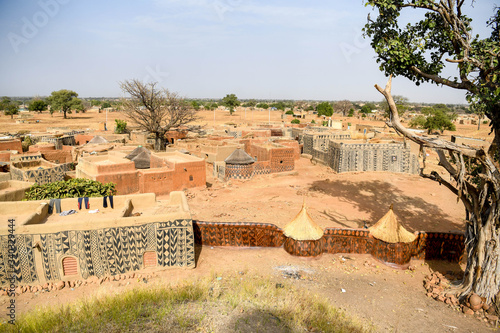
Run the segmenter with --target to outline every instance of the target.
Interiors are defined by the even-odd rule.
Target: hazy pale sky
[[[145,81],[157,81],[162,86],[190,98],[221,98],[232,92],[240,98],[272,99],[363,100],[381,100],[382,96],[373,88],[374,84],[385,85],[387,79],[379,70],[368,40],[364,40],[361,31],[372,8],[364,6],[364,1],[310,1],[190,0],[109,0],[42,0],[36,1],[0,0],[0,96],[14,96],[49,95],[53,90],[66,89],[74,90],[82,97],[121,96],[119,81],[135,78]],[[404,78],[396,78],[393,82],[393,94],[406,96],[413,102],[448,103],[465,103],[464,92],[429,84],[418,87]],[[465,12],[473,18],[474,33],[489,34],[485,24],[498,1],[482,0],[464,6]],[[412,15],[423,13],[414,11]]]

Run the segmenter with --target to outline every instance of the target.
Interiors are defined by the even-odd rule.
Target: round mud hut
[[[389,211],[375,224],[369,228],[370,235],[373,239],[372,256],[387,265],[395,268],[404,269],[408,268],[413,252],[416,235],[405,229],[399,222],[393,211],[393,207],[391,204]]]
[[[255,161],[252,157],[243,150],[239,148],[235,149],[224,161],[226,165],[225,167],[226,171],[226,177],[236,179],[250,179],[253,175],[253,165],[252,165]]]
[[[283,231],[284,237],[285,235],[284,249],[289,253],[296,256],[309,257],[315,257],[320,256],[323,252],[323,236],[324,232],[322,228],[317,225],[308,214],[305,203],[304,203],[301,210],[295,218],[284,227]]]

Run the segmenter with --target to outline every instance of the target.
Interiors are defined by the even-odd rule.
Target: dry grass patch
[[[7,332],[133,332],[137,331],[146,332],[369,332],[373,330],[371,326],[352,319],[342,311],[335,308],[325,299],[317,295],[306,294],[289,283],[256,276],[244,275],[221,277],[213,277],[172,287],[161,287],[138,288],[119,295],[88,299],[63,307],[35,311],[20,318],[14,326],[8,326]]]

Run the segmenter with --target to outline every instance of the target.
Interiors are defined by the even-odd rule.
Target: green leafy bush
[[[284,113],[286,114],[292,115],[295,113],[291,110],[289,110]]]
[[[101,197],[116,194],[115,183],[112,182],[104,184],[100,182],[81,178],[77,178],[64,181],[55,182],[42,185],[35,184],[27,191],[25,200],[40,200],[56,198],[67,198],[90,197]]]
[[[127,122],[124,121],[119,119],[115,119],[115,133],[120,134],[128,133],[127,132]]]
[[[300,124],[300,120],[298,119],[294,119],[290,122],[293,124]]]
[[[316,124],[315,120],[313,119],[311,122],[311,124]]]

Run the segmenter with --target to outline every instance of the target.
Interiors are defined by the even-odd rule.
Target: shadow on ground
[[[393,204],[395,213],[406,228],[412,231],[440,231],[444,232],[453,231],[463,231],[464,225],[453,221],[436,205],[431,202],[418,197],[412,197],[403,192],[395,186],[386,182],[376,180],[372,181],[354,182],[347,180],[323,180],[313,182],[309,188],[309,191],[321,193],[329,196],[338,198],[342,201],[351,204],[361,211],[370,214],[368,221],[356,220],[355,221],[361,229],[366,222],[367,226],[374,225],[388,210],[390,205]],[[326,211],[322,213],[336,223],[347,226],[347,225],[341,222],[348,219],[340,213],[327,213]],[[446,230],[439,230],[439,225],[447,225]],[[388,173],[388,177],[392,176]]]

